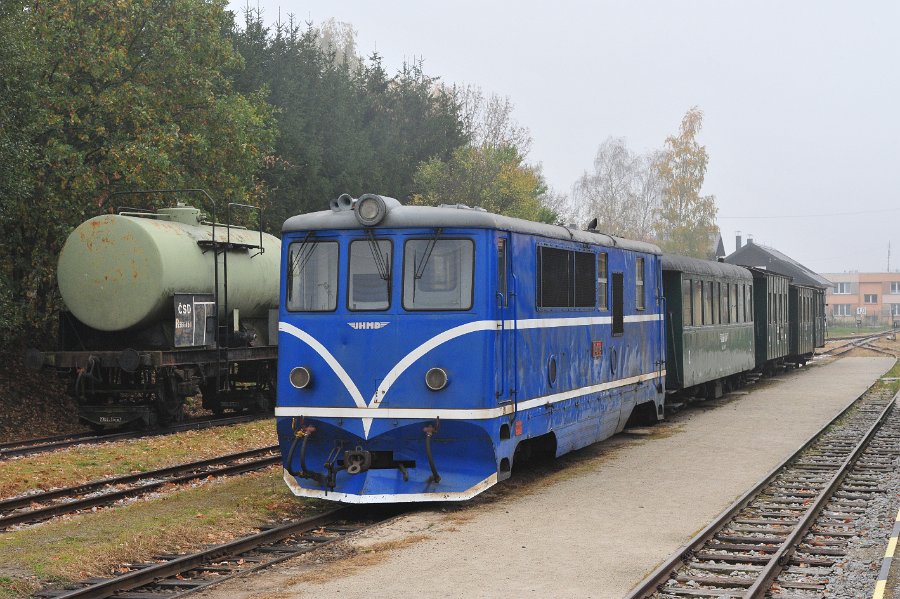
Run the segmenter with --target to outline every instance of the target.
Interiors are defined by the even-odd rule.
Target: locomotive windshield
[[[390,307],[390,267],[392,259],[392,245],[389,240],[358,240],[350,242],[350,254],[348,280],[348,308],[355,311],[384,310]]]
[[[474,255],[473,241],[464,239],[415,239],[406,241],[404,249],[403,305],[406,310],[469,310],[472,306]]]
[[[292,243],[289,250],[286,298],[287,309],[293,311],[334,311],[337,306],[338,252],[338,242],[330,241],[303,240],[305,241]]]

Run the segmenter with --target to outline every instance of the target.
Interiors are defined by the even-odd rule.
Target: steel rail
[[[776,552],[770,557],[769,561],[758,575],[756,581],[743,595],[744,599],[762,599],[770,589],[771,584],[782,570],[784,565],[796,551],[796,547],[813,524],[818,516],[855,463],[866,448],[875,434],[881,427],[888,414],[893,409],[900,392],[888,402],[875,421],[837,470],[828,485],[820,491],[815,501],[811,504],[795,526],[794,530],[782,543]]]
[[[98,435],[95,433],[86,432],[84,433],[79,433],[51,436],[43,438],[39,438],[29,439],[0,443],[0,453],[13,449],[29,446],[35,446],[43,444],[66,441],[79,438],[92,438]]]
[[[47,501],[61,497],[87,493],[113,485],[132,483],[145,479],[161,478],[181,473],[188,473],[183,475],[147,483],[139,486],[84,498],[0,517],[0,530],[22,523],[42,521],[52,517],[96,506],[105,505],[120,499],[142,495],[168,484],[180,484],[201,478],[239,474],[263,468],[280,462],[280,455],[265,455],[277,452],[279,446],[270,446],[190,463],[182,464],[148,472],[94,481],[83,484],[32,495],[15,497],[0,502],[0,511],[14,510],[36,502]],[[251,460],[212,470],[206,468],[238,460]]]
[[[87,433],[76,438],[61,439],[54,441],[55,437],[28,440],[10,443],[8,448],[0,445],[0,460],[5,458],[31,455],[83,444],[96,444],[138,438],[146,438],[166,435],[181,432],[211,428],[249,422],[270,417],[257,415],[245,415],[225,418],[209,418],[176,425],[161,429],[150,431],[131,431],[99,435]]]
[[[736,500],[695,536],[678,549],[630,592],[624,599],[646,599],[658,591],[660,586],[672,577],[680,566],[695,552],[703,547],[726,524],[740,511],[750,504],[758,493],[775,480],[782,470],[816,442],[825,430],[834,424],[856,406],[858,401],[864,397],[879,381],[875,381],[859,396],[800,446],[797,450],[760,479],[754,486]],[[891,405],[897,400],[896,395],[887,405]]]
[[[319,528],[343,517],[352,510],[354,506],[348,506],[335,509],[319,515],[256,533],[206,550],[176,558],[169,561],[132,571],[115,578],[99,582],[86,587],[55,596],[56,599],[103,599],[121,591],[126,591],[149,584],[161,579],[177,575],[199,567],[208,562],[243,553],[257,547],[279,541],[296,534]]]

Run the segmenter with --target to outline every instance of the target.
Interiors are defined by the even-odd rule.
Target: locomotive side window
[[[623,273],[614,272],[612,276],[612,336],[620,336],[624,334],[624,277]]]
[[[593,253],[572,251],[549,247],[539,246],[537,256],[537,307],[542,308],[592,308],[596,307],[597,277],[596,269],[597,263]]]
[[[337,302],[338,257],[339,251],[338,242],[307,241],[292,243],[289,251],[286,306],[288,310],[314,312],[335,311]]]
[[[406,241],[404,249],[403,305],[406,310],[467,310],[472,307],[473,295],[474,243],[469,239],[413,239]]]
[[[638,257],[636,260],[636,310],[645,310],[645,296],[644,273],[644,258]]]
[[[608,254],[604,252],[598,254],[597,259],[598,292],[599,296],[599,310],[608,310]]]
[[[692,299],[691,280],[687,278],[682,278],[682,326],[691,326],[693,323],[692,317],[693,313],[692,308]]]
[[[596,261],[593,253],[583,252],[572,252],[574,271],[573,289],[574,307],[585,308],[594,308],[596,304]]]
[[[392,256],[392,243],[388,240],[381,240],[368,239],[351,241],[349,248],[350,252],[348,278],[348,309],[355,311],[361,311],[384,310],[390,307],[390,287]]]

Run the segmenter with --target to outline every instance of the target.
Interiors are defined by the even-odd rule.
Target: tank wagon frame
[[[256,207],[230,202],[226,212],[226,224],[202,221],[199,209],[181,205],[155,212],[121,208],[116,215],[98,216],[81,225],[70,237],[60,257],[59,275],[60,289],[71,312],[60,313],[58,351],[30,353],[32,367],[50,366],[69,379],[69,392],[78,402],[79,418],[97,429],[163,424],[182,419],[185,399],[202,391],[204,407],[218,414],[228,410],[267,410],[274,404],[277,351],[275,333],[279,240],[262,233],[262,215]],[[232,210],[257,210],[260,227],[259,232],[232,225]],[[139,194],[203,193],[214,204],[204,190],[148,190]],[[273,299],[266,300],[264,291],[247,287],[266,287],[266,276]]]

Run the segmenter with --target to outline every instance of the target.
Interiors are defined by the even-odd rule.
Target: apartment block
[[[829,321],[839,323],[856,323],[858,319],[865,325],[890,325],[896,323],[900,327],[900,272],[874,273],[848,272],[844,273],[828,273],[822,275],[834,284],[826,290],[826,313]]]

